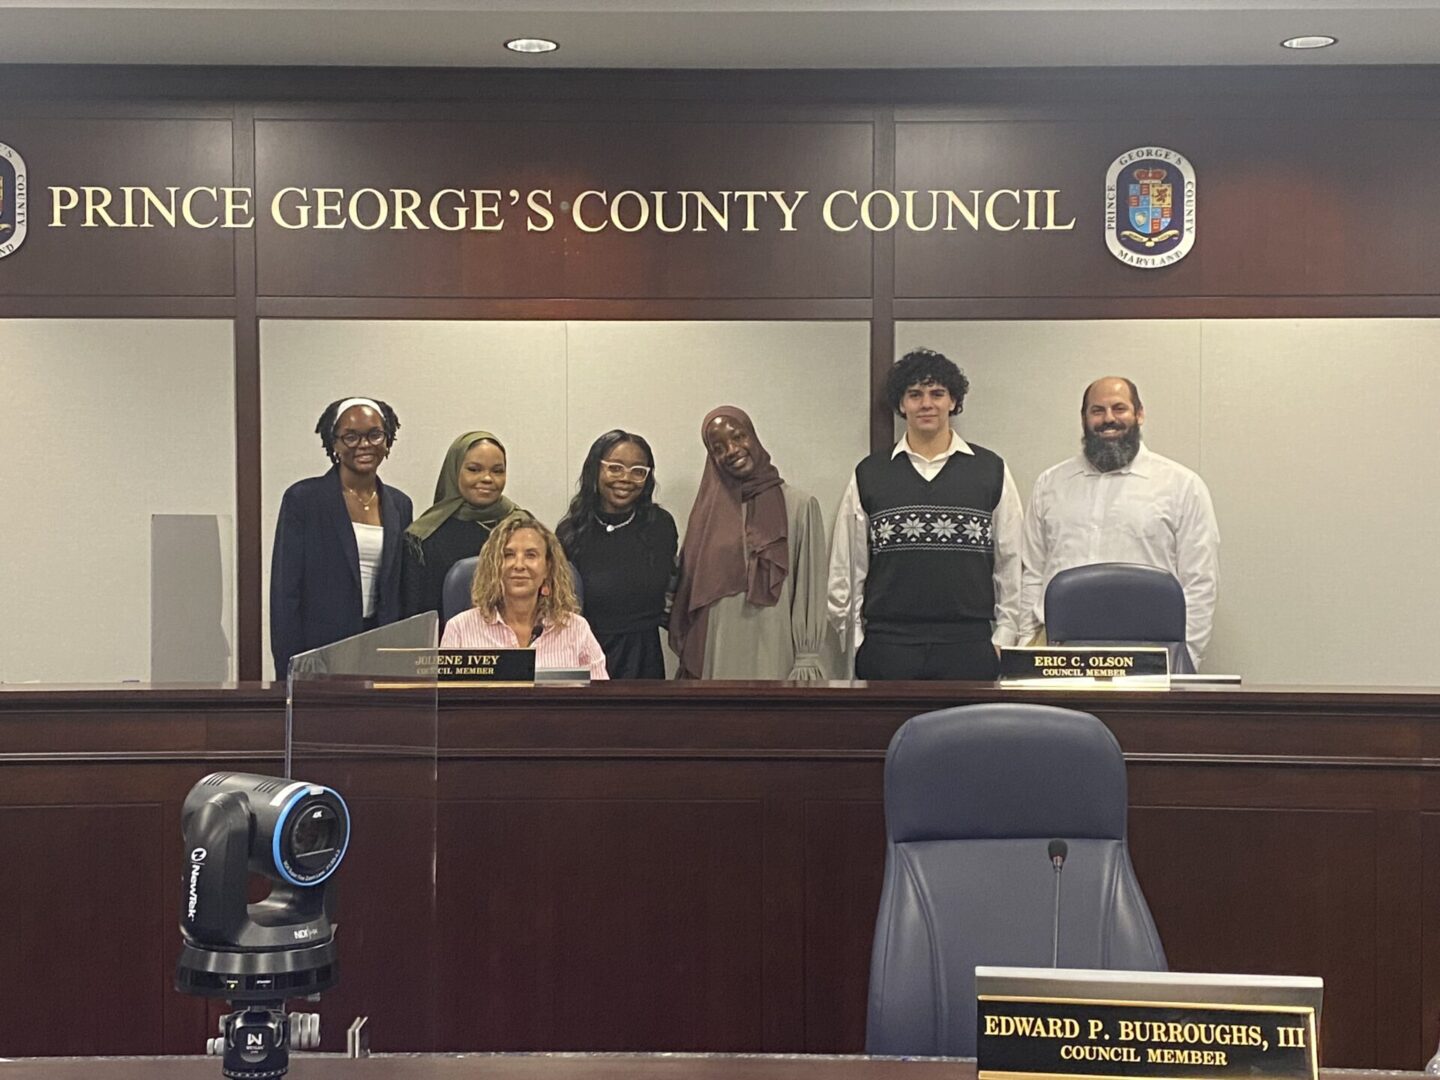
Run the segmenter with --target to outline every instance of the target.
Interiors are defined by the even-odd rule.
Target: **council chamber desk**
[[[342,1016],[358,987],[390,986],[385,1007],[369,1009],[376,1050],[578,1050],[850,1053],[862,1049],[869,952],[883,865],[882,762],[888,739],[905,717],[934,708],[1021,696],[980,684],[613,683],[584,688],[440,690],[436,894],[428,965],[367,945],[366,929],[404,919],[414,887],[403,806],[356,808],[356,827],[385,835],[387,858],[342,867],[338,913],[342,976],[325,1007]],[[1174,969],[1320,975],[1326,983],[1321,1062],[1327,1066],[1419,1068],[1436,1046],[1440,983],[1440,692],[1234,687],[1151,692],[1052,692],[1026,698],[1093,711],[1114,730],[1130,762],[1130,851]],[[216,1009],[169,989],[178,948],[181,864],[178,805],[197,778],[214,769],[280,772],[284,722],[283,687],[251,684],[227,687],[0,688],[0,1055],[195,1053],[213,1032]],[[327,1020],[326,1046],[343,1045],[344,1026]]]
[[[975,1062],[966,1060],[702,1055],[589,1055],[585,1054],[493,1055],[450,1055],[381,1056],[354,1060],[324,1056],[294,1058],[289,1076],[296,1080],[976,1080]],[[173,1058],[134,1058],[0,1063],[0,1080],[213,1080],[220,1075],[217,1059]],[[1322,1069],[1321,1080],[1421,1080],[1423,1074],[1340,1073]]]
[[[570,1054],[502,1055],[450,1055],[381,1056],[358,1060],[320,1056],[295,1058],[289,1075],[296,1080],[976,1080],[975,1062],[967,1060],[705,1055],[604,1055]],[[173,1058],[134,1058],[0,1063],[0,1080],[212,1080],[220,1075],[217,1059]],[[1321,1080],[1421,1080],[1424,1074],[1368,1073],[1321,1070]]]

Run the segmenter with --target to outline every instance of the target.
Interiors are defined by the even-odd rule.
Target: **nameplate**
[[[1073,688],[1078,686],[1129,689],[1163,689],[1169,686],[1169,652],[1163,647],[1112,646],[1108,647],[1046,646],[1042,647],[1010,647],[1001,649],[999,681],[1003,683],[1031,687]]]
[[[536,651],[529,649],[465,649],[441,648],[435,656],[434,672],[437,682],[444,684],[491,684],[530,685],[534,683],[536,674]]]
[[[1309,986],[1286,993],[1246,984],[1249,977],[1232,976],[1232,988],[1158,983],[1145,973],[1125,973],[1146,981],[1131,994],[1122,980],[1091,984],[1076,978],[1066,986],[1054,978],[1038,993],[996,994],[991,980],[977,978],[977,1080],[1034,1080],[1041,1077],[1084,1077],[1105,1080],[1210,1080],[1264,1077],[1288,1080],[1317,1080],[1317,1004],[1319,991]],[[1171,1000],[1163,1000],[1167,989],[1180,992]]]

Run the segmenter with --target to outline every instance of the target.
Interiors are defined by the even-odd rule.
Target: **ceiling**
[[[0,62],[241,65],[350,65],[554,68],[917,68],[1050,66],[1440,64],[1440,0],[1070,0],[619,0],[590,3],[550,0],[99,0],[0,0]],[[562,44],[557,53],[526,57],[505,51],[501,43],[515,36],[546,36]],[[1338,37],[1335,47],[1305,53],[1280,49],[1280,40],[1305,33]]]

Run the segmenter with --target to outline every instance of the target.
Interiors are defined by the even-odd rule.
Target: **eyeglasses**
[[[607,479],[616,480],[626,477],[637,483],[643,483],[652,471],[651,467],[639,465],[629,466],[619,462],[603,460],[600,463],[604,475]]]
[[[363,443],[369,446],[378,446],[386,442],[386,433],[383,429],[375,428],[363,433],[348,430],[337,435],[337,440],[347,448],[354,449]]]

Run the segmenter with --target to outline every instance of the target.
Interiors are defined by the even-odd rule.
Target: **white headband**
[[[343,400],[339,405],[336,412],[336,423],[338,424],[339,419],[348,409],[357,405],[363,405],[371,408],[383,418],[383,411],[375,400],[363,397],[354,397]]]

